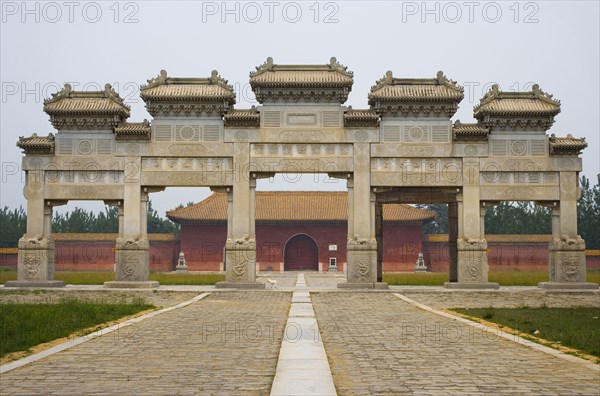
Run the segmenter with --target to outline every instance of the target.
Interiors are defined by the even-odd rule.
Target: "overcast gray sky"
[[[327,63],[332,55],[354,72],[354,86],[347,103],[355,108],[366,108],[369,88],[389,69],[398,77],[434,77],[439,69],[465,87],[465,98],[453,120],[472,121],[472,108],[494,82],[504,90],[529,90],[533,82],[562,102],[562,111],[549,133],[586,137],[589,144],[583,155],[584,174],[594,180],[600,171],[599,1],[464,1],[450,2],[322,1],[193,2],[189,1],[70,1],[43,2],[1,1],[1,147],[2,179],[0,197],[2,206],[16,207],[25,204],[20,166],[21,154],[15,143],[20,135],[43,134],[54,131],[42,109],[44,99],[68,82],[76,89],[95,90],[110,82],[132,108],[131,121],[151,119],[138,95],[138,87],[165,68],[171,76],[207,77],[214,68],[236,88],[239,109],[256,104],[248,84],[248,73],[270,56],[278,63]],[[307,175],[301,178],[291,176],[259,181],[259,190],[345,189],[345,183]],[[207,189],[169,189],[163,193],[152,194],[153,205],[161,214],[181,203],[200,200],[210,193]],[[81,203],[72,203],[66,209],[70,210]]]

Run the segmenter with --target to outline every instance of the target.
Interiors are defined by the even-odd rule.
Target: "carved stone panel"
[[[463,165],[461,159],[423,159],[401,158],[372,158],[371,163],[371,185],[376,186],[456,186],[462,185],[463,175]]]

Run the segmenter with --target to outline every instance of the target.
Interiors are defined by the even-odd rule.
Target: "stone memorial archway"
[[[372,88],[368,96],[369,110],[343,106],[353,85],[353,74],[333,58],[323,65],[278,65],[270,58],[249,75],[251,86],[261,107],[236,110],[234,89],[214,70],[209,78],[175,78],[162,71],[139,90],[153,121],[127,123],[131,111],[109,84],[99,92],[74,91],[68,84],[43,104],[57,133],[44,136],[21,137],[17,144],[24,152],[23,167],[26,173],[27,232],[19,242],[18,280],[6,286],[61,286],[53,278],[54,248],[50,224],[52,207],[73,200],[103,200],[119,207],[121,221],[116,247],[116,281],[105,284],[109,287],[155,287],[157,283],[148,282],[148,243],[145,218],[148,193],[172,186],[205,186],[228,193],[228,238],[226,244],[226,281],[220,287],[259,288],[265,285],[255,281],[256,256],[254,202],[256,179],[286,172],[325,173],[348,181],[348,203],[347,281],[339,287],[368,288],[381,287],[380,222],[383,203],[448,202],[451,222],[450,287],[493,288],[498,286],[488,282],[487,249],[483,224],[484,206],[503,200],[524,200],[540,202],[552,208],[554,237],[550,245],[550,281],[540,286],[551,288],[592,288],[598,285],[585,283],[585,242],[577,235],[576,204],[579,195],[578,177],[582,164],[579,154],[588,144],[582,139],[546,135],[560,109],[560,103],[534,85],[530,92],[504,92],[494,85],[474,111],[475,123],[451,122],[463,96],[463,88],[440,72],[433,78],[418,79],[398,78],[388,71]]]

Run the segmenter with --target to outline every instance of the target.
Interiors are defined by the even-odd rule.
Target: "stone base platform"
[[[40,288],[56,288],[65,286],[65,282],[60,280],[44,281],[34,282],[36,281],[22,281],[17,280],[13,281],[9,281],[5,282],[4,287],[17,287]]]
[[[341,282],[337,284],[337,288],[344,289],[366,289],[385,290],[389,289],[388,284],[383,282],[367,282],[363,283],[345,282]]]
[[[599,284],[588,282],[540,282],[537,287],[548,290],[596,290],[600,288]]]
[[[484,289],[491,290],[495,290],[499,289],[499,284],[494,282],[476,283],[467,283],[449,282],[444,283],[444,288],[448,289],[471,290],[480,290]]]
[[[148,289],[157,288],[161,285],[156,281],[110,281],[104,283],[104,288],[126,289],[130,288],[137,289]]]
[[[266,289],[266,283],[256,282],[228,282],[224,281],[222,282],[218,282],[215,284],[215,288],[220,289],[230,288],[231,289]]]

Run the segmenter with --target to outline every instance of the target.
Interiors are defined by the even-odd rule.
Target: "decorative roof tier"
[[[347,221],[347,192],[310,192],[302,191],[300,192],[256,192],[256,221],[267,221],[271,222],[286,221]],[[194,205],[177,209],[167,212],[167,217],[177,223],[209,222],[213,221],[227,221],[227,193],[214,193],[204,200]],[[389,204],[383,206],[383,216],[385,221],[416,222],[427,222],[432,220],[437,216],[435,212],[417,208],[402,204]]]
[[[146,103],[146,107],[151,115],[217,115],[221,116],[229,111],[235,103],[236,97],[233,87],[214,70],[209,78],[180,78],[168,77],[166,70],[162,70],[157,77],[147,80],[148,84],[140,86],[140,96]]]
[[[570,134],[567,135],[567,137],[556,137],[553,133],[549,139],[550,151],[550,155],[577,155],[581,154],[581,151],[587,148],[588,144],[585,140],[585,138],[575,138]]]
[[[491,88],[480,101],[480,104],[474,107],[474,117],[481,123],[488,127],[498,127],[525,130],[529,129],[546,131],[551,127],[554,122],[554,116],[560,113],[560,101],[552,99],[552,95],[546,93],[541,90],[537,84],[533,85],[532,90],[528,92],[506,92],[500,91],[498,85],[494,84]]]
[[[239,128],[252,127],[252,128],[260,126],[260,115],[255,106],[250,109],[242,109],[244,110],[236,109],[232,110],[224,116],[224,125],[227,127],[237,127]]]
[[[250,84],[259,103],[274,102],[287,102],[344,103],[347,99],[353,84],[353,73],[347,70],[347,67],[340,64],[335,57],[330,58],[330,64],[320,65],[279,65],[273,63],[273,59],[269,57],[264,64],[256,67],[256,71],[250,73]]]
[[[480,124],[476,123],[467,123],[463,124],[458,119],[454,124],[452,129],[454,141],[488,141],[489,129]]]
[[[52,98],[44,100],[44,110],[51,118],[52,125],[57,129],[84,129],[88,130],[101,129],[111,129],[126,120],[130,114],[130,107],[126,105],[110,84],[106,84],[104,91],[74,91],[70,84],[66,84],[60,92],[52,94]]]
[[[372,109],[383,115],[410,117],[423,116],[428,117],[432,114],[437,117],[442,114],[449,118],[453,116],[458,109],[458,105],[464,96],[463,88],[454,81],[447,78],[442,71],[438,72],[436,77],[431,79],[417,79],[395,78],[390,70],[372,87],[368,97],[368,102]]]
[[[150,122],[147,120],[145,118],[143,122],[131,123],[125,123],[115,128],[114,127],[115,137],[117,141],[129,141],[133,140],[140,141],[149,141],[151,136],[151,129]]]
[[[47,136],[39,136],[35,133],[30,137],[26,138],[22,136],[19,137],[19,141],[16,143],[17,147],[21,148],[25,154],[54,154],[54,144],[55,136],[51,133]]]
[[[379,126],[379,115],[375,111],[368,109],[360,109],[354,110],[350,105],[347,110],[344,114],[344,126],[349,127],[375,127]]]

